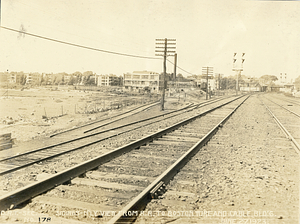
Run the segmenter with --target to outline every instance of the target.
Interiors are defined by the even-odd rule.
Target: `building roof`
[[[147,71],[146,70],[142,71],[133,71],[133,73],[146,74],[159,74],[159,73],[151,71]]]

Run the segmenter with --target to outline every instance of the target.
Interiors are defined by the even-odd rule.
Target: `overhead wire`
[[[176,66],[177,68],[191,75],[195,75],[185,70],[177,65]],[[168,62],[174,65],[176,65],[174,63],[167,59]]]
[[[27,31],[18,30],[10,28],[0,25],[0,29],[1,28],[11,31],[16,32],[20,34],[27,35],[42,39],[50,41],[68,45],[95,51],[106,53],[123,56],[130,57],[146,59],[153,59],[157,60],[157,59],[161,60],[163,58],[152,57],[148,56],[144,56],[131,54],[123,53],[112,51],[105,50],[86,46],[72,43],[55,39],[42,36],[27,32]],[[177,68],[189,74],[193,75],[195,75],[191,73],[182,68],[177,65],[176,66]],[[174,63],[167,59],[168,62],[174,65]]]
[[[2,28],[8,30],[26,35],[27,35],[50,41],[68,45],[86,49],[97,51],[105,53],[113,54],[118,55],[130,57],[140,58],[147,59],[159,59],[161,58],[147,56],[143,56],[130,54],[123,53],[112,51],[105,50],[91,47],[89,47],[82,45],[72,43],[55,39],[42,36],[30,33],[29,33],[26,31],[21,31],[14,29],[2,26],[0,26]]]

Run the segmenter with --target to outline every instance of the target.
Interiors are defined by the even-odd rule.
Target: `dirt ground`
[[[4,94],[6,90],[0,90],[1,95],[0,100],[0,134],[11,133],[14,139],[16,144],[41,137],[44,137],[61,130],[71,128],[80,124],[119,112],[136,106],[142,104],[157,100],[155,97],[143,96],[136,97],[106,93],[94,91],[70,90],[52,90],[41,88],[37,89],[30,89],[20,90],[8,89],[8,95]]]

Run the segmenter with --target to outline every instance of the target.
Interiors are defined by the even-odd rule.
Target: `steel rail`
[[[124,127],[139,123],[153,119],[167,115],[184,110],[192,107],[192,108],[196,106],[194,106],[189,105],[185,107],[175,111],[173,111],[158,115],[144,119],[136,121],[123,125],[113,128],[107,130],[115,130],[115,129]],[[87,130],[83,132],[84,134],[95,130],[112,123],[116,121],[113,121],[113,122],[106,123],[93,128]],[[117,121],[119,120],[115,120]],[[98,131],[97,133],[99,133]]]
[[[13,168],[5,170],[0,172],[0,176],[7,174],[12,172],[26,167],[39,162],[54,158],[61,155],[80,149],[89,146],[100,142],[120,135],[128,132],[131,131],[141,128],[141,126],[137,126],[139,127],[131,128],[130,130],[126,130],[106,137],[87,143],[84,144],[61,152],[41,158]],[[27,153],[17,155],[12,157],[1,160],[0,162],[5,161],[29,154],[33,153],[36,151],[32,151]],[[89,137],[103,133],[120,128],[122,127],[116,127],[118,128],[114,128],[92,134],[86,137]],[[148,124],[144,124],[143,127],[162,121],[160,120]],[[177,114],[168,117],[168,119],[179,115]],[[41,149],[44,150],[48,149],[47,148],[45,149]],[[37,152],[41,151],[41,150],[37,151]],[[189,109],[192,110],[194,109]]]
[[[300,115],[295,112],[292,111],[281,105],[266,97],[264,97],[273,103],[279,106],[293,114],[300,118]]]
[[[266,108],[277,124],[283,132],[285,134],[286,138],[290,139],[294,145],[295,146],[295,150],[298,154],[300,157],[300,146],[299,144],[289,132],[279,120],[275,115],[264,102],[260,99],[260,100]]]
[[[92,134],[86,135],[69,140],[58,143],[44,147],[40,148],[27,152],[16,155],[6,158],[0,160],[0,162],[3,162],[12,159],[27,155],[44,150],[45,150],[59,146],[65,144],[80,140],[86,138],[90,137],[107,132],[114,130],[116,130],[116,128],[111,128],[104,131],[97,132]],[[114,137],[129,131],[135,130],[136,128],[129,130],[116,134],[100,139],[97,140],[85,145],[78,147],[56,154],[57,155],[61,155],[81,148],[89,145],[94,144],[112,137]],[[190,105],[188,106],[175,111],[170,112],[160,115],[156,116],[146,119],[144,119],[144,121],[156,118],[160,116],[164,116],[173,113],[189,108],[192,106]],[[192,107],[198,108],[200,106],[204,106],[223,100],[223,98],[203,103],[193,106]],[[55,156],[48,156],[50,157],[46,157],[43,160],[52,158]],[[117,128],[121,128],[127,126],[125,125],[117,127]],[[0,176],[6,173],[8,172],[2,172],[1,171]],[[129,124],[139,123],[137,122],[133,122]],[[29,164],[30,165],[34,163],[36,162]],[[14,168],[14,170],[16,169],[18,168]],[[43,161],[42,160],[38,160],[41,161]]]
[[[121,155],[148,143],[153,141],[155,139],[159,138],[168,133],[173,131],[186,124],[191,122],[196,119],[209,113],[242,97],[241,95],[240,97],[234,99],[223,104],[186,119],[171,126],[161,130],[130,143],[92,159],[79,164],[51,176],[45,179],[13,191],[7,194],[0,197],[0,210],[12,209],[17,205],[22,203],[61,184],[71,181],[72,179],[81,175],[90,170],[92,170],[105,163]]]
[[[132,109],[123,113],[119,114],[116,115],[111,117],[99,120],[98,120],[91,122],[85,124],[74,128],[69,129],[53,134],[49,136],[51,138],[58,135],[71,131],[84,127],[98,123],[104,121],[109,120],[116,117],[124,115],[128,113],[130,113],[143,107],[147,107],[144,110],[154,106],[160,103],[159,101],[157,102],[156,100],[156,102],[145,105],[140,106]],[[121,119],[114,120],[113,122],[117,121],[124,118],[119,118]],[[112,122],[108,122],[108,124],[110,123]]]
[[[187,106],[174,111],[169,112],[162,114],[154,116],[144,119],[137,121],[132,122],[118,127],[109,129],[104,131],[109,131],[128,126],[139,123],[153,119],[160,117],[163,117],[170,114],[182,111],[182,110],[198,108],[200,106],[204,106],[220,101],[224,99],[225,98],[218,98],[220,99],[215,99],[208,102],[205,102],[194,105],[189,105]],[[104,124],[99,126],[98,126],[85,131],[82,133],[87,133],[100,128],[101,127],[105,126],[108,124]],[[97,132],[97,134],[101,133],[102,132]]]
[[[297,105],[300,105],[300,102],[298,101],[296,101],[291,99],[287,99],[284,97],[278,96],[280,97],[276,96],[278,97],[275,97],[288,102],[290,103],[293,103]]]
[[[45,150],[58,146],[76,141],[86,138],[90,137],[117,129],[117,128],[121,128],[126,126],[127,125],[123,125],[118,127],[109,129],[91,134],[82,136],[69,140],[58,143],[44,147],[40,148],[27,152],[13,156],[6,158],[0,160],[0,162],[6,161],[11,159],[18,158],[18,157],[34,153],[40,151]],[[117,134],[95,141],[96,142],[92,142],[92,144],[97,143],[100,141],[105,140],[111,137],[117,136],[119,134]],[[165,114],[161,115],[158,115],[158,116],[147,119],[144,121],[161,116],[164,116]],[[187,108],[191,106],[187,106],[178,110],[179,111]],[[139,121],[137,122],[133,122],[128,125],[130,125],[134,123],[138,123]],[[178,111],[171,111],[173,112],[169,112],[169,113],[173,113]],[[68,152],[73,151],[74,149],[71,150],[66,152]],[[48,157],[46,158],[52,158],[52,156]],[[87,146],[91,145],[89,144],[85,145]],[[108,124],[104,124],[103,126],[107,125]],[[86,125],[81,126],[82,127]],[[121,134],[123,133],[118,133]],[[84,146],[80,147],[81,148]],[[60,155],[62,154],[57,154]],[[2,174],[1,172],[0,175]],[[166,114],[168,114],[167,112]],[[115,122],[114,120],[113,122]],[[111,121],[110,123],[112,123]]]
[[[221,126],[222,127],[232,114],[248,99],[250,95],[249,95],[238,105],[224,118],[192,147],[174,163],[156,179],[144,190],[137,196],[128,204],[115,216],[108,222],[109,224],[118,223],[127,223],[133,221],[138,216],[127,216],[129,211],[136,211],[130,214],[137,214],[137,212],[143,210],[147,203],[151,200],[150,193],[156,186],[162,182],[166,185],[179,171],[190,159],[192,157],[199,151],[201,147],[205,145],[218,130]]]

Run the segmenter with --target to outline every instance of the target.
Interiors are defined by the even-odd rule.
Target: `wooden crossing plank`
[[[117,189],[127,191],[134,191],[138,190],[139,191],[144,190],[144,187],[141,187],[133,185],[122,184],[113,182],[109,182],[96,180],[91,180],[83,178],[76,178],[71,181],[71,182],[75,184],[79,184],[91,186],[96,186],[107,189]]]
[[[107,179],[113,178],[120,179],[126,179],[143,180],[148,180],[152,182],[156,179],[153,177],[141,176],[125,174],[117,174],[101,172],[93,172],[91,173],[87,173],[86,176],[91,178],[96,179],[102,178]]]

